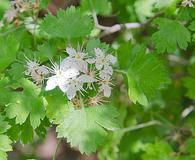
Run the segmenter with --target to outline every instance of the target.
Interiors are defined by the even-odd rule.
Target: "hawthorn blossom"
[[[101,72],[103,72],[99,74],[104,74],[108,76],[110,75],[111,76],[113,72],[112,66],[110,66],[116,63],[116,57],[115,57],[112,55],[111,54],[105,55],[103,51],[99,48],[96,48],[94,49],[96,57],[94,58],[88,59],[87,62],[91,64],[95,64],[96,69],[100,71]]]
[[[72,100],[76,95],[77,91],[83,95],[83,92],[86,92],[83,87],[83,83],[80,77],[72,79],[70,79],[63,84],[64,94],[65,92],[69,100]]]
[[[17,18],[17,11],[15,9],[11,8],[12,9],[7,10],[4,15],[4,17],[7,21],[9,23],[13,21],[16,16]]]
[[[50,69],[51,71],[54,75],[48,78],[45,90],[47,90],[45,91],[51,90],[58,86],[63,92],[66,92],[67,90],[66,84],[68,83],[70,79],[74,80],[75,79],[78,74],[79,76],[79,71],[77,69],[73,68],[65,69],[63,65],[61,64],[59,65],[55,63],[53,63],[53,65],[52,69]]]
[[[86,61],[83,59],[86,58],[87,54],[84,52],[78,47],[78,50],[75,50],[75,49],[71,47],[67,47],[66,49],[66,53],[67,52],[69,56],[62,61],[62,63],[65,63],[71,65],[69,66],[73,66],[77,69],[82,72],[86,72],[87,70],[88,65]]]
[[[39,67],[41,65],[37,62],[39,61],[32,61],[28,59],[27,62],[26,67],[27,69],[25,73],[26,75],[30,75],[34,74]]]
[[[87,88],[91,89],[95,89],[94,83],[98,81],[97,77],[96,76],[96,72],[95,68],[90,68],[89,71],[88,71],[80,76],[80,78],[83,83],[87,83]]]
[[[26,66],[27,70],[26,69],[25,74],[31,77],[36,84],[41,84],[44,80],[46,76],[47,74],[48,76],[49,72],[46,66],[42,65],[40,67],[40,63],[39,65],[38,61],[32,61],[28,59],[27,62]]]

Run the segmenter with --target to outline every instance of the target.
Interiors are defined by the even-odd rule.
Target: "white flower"
[[[66,85],[70,79],[75,79],[78,74],[79,76],[79,72],[78,70],[74,68],[64,69],[62,64],[58,65],[59,64],[53,64],[53,68],[51,70],[54,75],[54,76],[48,78],[47,84],[45,90],[51,90],[58,86],[63,92],[66,92],[67,90],[65,83]]]
[[[49,72],[46,66],[42,65],[43,66],[38,67],[37,72],[39,75],[45,75],[49,74]]]
[[[94,83],[98,81],[96,77],[96,72],[94,68],[90,68],[92,69],[89,69],[89,71],[85,73],[80,76],[80,80],[84,83],[87,83],[87,88],[91,89],[95,89]]]
[[[96,57],[91,59],[88,59],[87,62],[93,64],[94,62],[97,70],[101,70],[104,66],[108,66],[116,63],[116,57],[115,57],[112,55],[111,54],[105,55],[103,51],[99,48],[96,48],[94,49]]]
[[[11,8],[12,9],[7,10],[4,15],[4,17],[7,21],[9,23],[13,21],[13,20],[17,15],[17,11],[16,10]]]
[[[31,76],[31,77],[36,84],[41,84],[45,78],[46,75],[50,73],[49,72],[46,66],[42,65],[41,67],[40,64],[39,65],[38,61],[32,61],[28,59],[27,61],[26,68],[27,66],[27,70],[25,72],[26,75]]]
[[[62,63],[67,64],[70,66],[74,66],[77,69],[82,72],[86,72],[87,70],[88,65],[86,61],[83,59],[86,58],[86,53],[85,53],[80,49],[78,47],[78,50],[75,50],[75,49],[71,47],[67,47],[66,50],[66,52],[70,55],[62,61]]]
[[[110,81],[110,77],[106,77],[105,79],[101,79],[99,82],[100,85],[99,92],[103,92],[103,95],[106,97],[110,97],[112,88],[111,89],[111,85],[113,85]]]
[[[194,7],[195,0],[183,0],[182,2],[182,6],[187,7],[187,6],[192,7]]]
[[[112,73],[113,75],[113,70],[111,66],[107,65],[103,67],[105,68],[101,70],[100,69],[99,76],[101,79],[106,79],[110,77],[111,77]]]
[[[37,62],[39,61],[32,61],[28,59],[27,62],[26,67],[27,69],[25,73],[26,75],[30,75],[34,74],[39,67],[41,65]]]
[[[76,96],[76,92],[79,91],[83,96],[83,93],[81,93],[86,91],[83,89],[83,82],[82,77],[77,77],[79,78],[70,79],[64,83],[62,87],[63,87],[64,91],[64,94],[65,92],[69,100],[71,100]]]

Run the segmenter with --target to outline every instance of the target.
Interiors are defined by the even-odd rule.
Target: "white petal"
[[[90,58],[92,59],[87,59],[86,62],[89,62],[87,63],[92,64],[96,62],[96,59],[94,58]]]
[[[111,87],[107,85],[104,85],[103,88],[103,92],[105,97],[110,97],[111,93]]]
[[[49,72],[47,68],[45,68],[47,67],[43,65],[39,67],[37,71],[39,74],[47,75]]]
[[[77,69],[84,73],[86,73],[88,70],[88,65],[86,61],[82,60],[78,60],[78,68]]]
[[[94,50],[97,58],[104,57],[105,56],[103,52],[100,48],[95,48]]]
[[[79,71],[75,68],[72,68],[68,69],[68,70],[64,72],[64,76],[67,78],[73,78],[77,76],[78,74],[79,76]]]
[[[106,57],[106,60],[107,58],[109,62],[113,64],[115,64],[117,61],[116,57],[110,54],[109,53]]]
[[[77,92],[76,88],[71,86],[67,91],[66,93],[69,100],[73,99],[76,95],[76,90]]]
[[[68,83],[66,84],[61,83],[60,85],[59,83],[59,87],[61,91],[65,93],[65,91],[66,93],[69,88],[70,87]]]
[[[85,83],[92,83],[96,81],[96,79],[88,75],[84,74],[85,75],[82,75],[78,78],[80,82]]]
[[[110,79],[111,75],[110,74],[107,70],[101,70],[99,73],[99,77],[104,80]]]
[[[95,66],[97,70],[101,70],[103,66],[102,61],[100,60],[96,60]]]
[[[113,73],[113,69],[112,66],[108,65],[105,65],[104,68],[104,72],[110,75],[114,74]]]
[[[75,55],[77,53],[75,49],[71,47],[67,47],[66,50],[66,51],[71,57]]]
[[[76,61],[72,58],[70,57],[66,57],[68,58],[63,59],[61,63],[60,64],[60,69],[61,69],[65,71],[66,71],[66,70],[71,68],[75,62]]]
[[[47,82],[45,90],[48,91],[54,89],[57,85],[57,77],[55,76],[53,76],[49,78]]]

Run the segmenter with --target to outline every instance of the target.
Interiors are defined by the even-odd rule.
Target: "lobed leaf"
[[[55,17],[51,15],[47,15],[44,19],[41,25],[41,30],[45,32],[51,36],[53,38],[59,38],[70,39],[82,37],[87,35],[90,34],[91,30],[93,29],[93,25],[91,17],[86,15],[82,15],[79,9],[74,8],[76,7],[71,7],[66,10],[67,11],[60,10],[57,12],[57,16]]]
[[[188,44],[191,40],[191,36],[190,33],[187,28],[178,22],[176,21],[164,18],[158,18],[153,22],[158,25],[159,25],[159,31],[158,31],[152,35],[152,40],[154,43],[156,48],[159,53],[168,52],[168,53],[176,51],[177,47],[181,48],[182,49],[186,49],[188,45]]]
[[[109,131],[113,131],[117,129],[119,127],[116,118],[118,115],[117,111],[113,107],[107,106],[100,106],[85,108],[77,110],[70,106],[60,119],[57,120],[57,124],[59,124],[57,127],[58,137],[62,137],[67,138],[67,141],[70,142],[71,146],[74,147],[79,147],[80,152],[83,153],[90,154],[91,152],[95,152],[99,146],[103,144],[106,138],[107,134],[107,130]]]

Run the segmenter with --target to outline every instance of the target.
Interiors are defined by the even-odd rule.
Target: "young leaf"
[[[50,35],[51,37],[56,38],[63,38],[67,39],[78,38],[89,34],[91,31],[93,27],[92,18],[86,15],[82,15],[79,9],[74,8],[76,7],[71,7],[66,10],[67,11],[59,10],[58,12],[56,17],[55,17],[51,15],[47,15],[43,21],[41,25],[41,29]]]
[[[143,52],[132,52],[130,53],[129,62],[129,67],[127,72],[128,84],[129,90],[128,88],[128,93],[131,100],[135,103],[137,102],[143,105],[148,105],[149,101],[155,96],[158,90],[164,87],[164,85],[169,83],[170,81],[168,74],[166,69],[160,60],[158,60],[156,56],[152,54],[146,54]]]
[[[78,147],[82,154],[83,153],[89,154],[92,152],[96,151],[99,146],[103,144],[107,135],[107,130],[112,131],[118,128],[118,124],[115,118],[119,115],[118,114],[115,108],[108,106],[100,106],[85,108],[78,110],[75,109],[70,106],[71,107],[67,108],[67,112],[62,115],[60,119],[57,120],[58,125],[57,129],[58,135],[58,137],[63,137],[67,138],[67,141],[70,142],[71,146],[74,147]]]
[[[12,147],[11,144],[12,142],[7,135],[0,134],[0,160],[7,160],[7,156],[6,152],[12,151]]]
[[[183,25],[176,21],[164,18],[158,18],[153,22],[158,25],[159,25],[159,31],[158,31],[152,35],[152,40],[154,43],[158,52],[161,53],[166,52],[166,51],[170,53],[170,52],[174,52],[179,46],[182,49],[186,49],[191,39],[190,33],[187,28],[186,29]]]
[[[13,92],[10,96],[10,103],[6,109],[6,113],[9,118],[16,118],[16,124],[23,124],[27,119],[29,115],[30,117],[30,121],[33,128],[37,128],[40,124],[41,120],[44,118],[45,114],[43,105],[43,101],[42,97],[39,96],[40,92],[40,90],[35,84],[30,81],[25,79],[22,79],[18,82],[20,82],[22,87],[23,87],[23,91],[21,92]]]
[[[15,59],[16,58],[16,54],[19,48],[19,41],[13,36],[6,36],[8,37],[1,36],[0,39],[0,58],[1,56],[0,61],[0,72],[2,71],[12,63]]]

